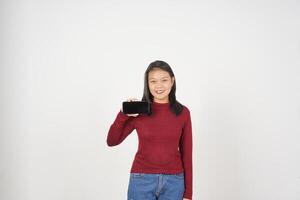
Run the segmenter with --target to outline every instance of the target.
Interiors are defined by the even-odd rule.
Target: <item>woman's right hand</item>
[[[127,102],[132,101],[140,101],[136,98],[129,98],[126,100]],[[127,116],[131,116],[136,117],[140,114],[136,113],[138,114],[126,114]],[[122,107],[121,110],[123,113]]]

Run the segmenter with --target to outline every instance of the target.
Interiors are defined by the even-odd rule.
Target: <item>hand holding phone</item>
[[[140,115],[138,113],[136,114],[127,114],[123,112],[123,107],[124,107],[122,103],[121,113],[122,112],[128,116],[138,117],[136,116]],[[138,101],[138,99],[136,98],[129,98],[125,101],[129,102],[134,101]]]
[[[146,114],[150,112],[151,107],[150,103],[149,103],[145,101],[139,101],[135,98],[131,98],[126,101],[125,100],[122,104],[122,109],[123,113],[128,115],[129,116],[137,116],[139,114]]]

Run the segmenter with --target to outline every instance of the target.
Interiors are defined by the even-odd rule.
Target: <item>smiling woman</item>
[[[154,101],[160,103],[165,103],[169,101],[168,96],[171,90],[175,78],[173,77],[171,78],[168,72],[165,71],[159,68],[152,68],[154,69],[149,72],[149,83],[148,83],[151,94],[154,96]]]
[[[125,114],[121,110],[117,115],[116,119],[110,127],[107,138],[107,143],[110,147],[120,144],[135,128],[138,135],[139,142],[139,146],[132,164],[130,177],[127,195],[129,200],[149,200],[156,199],[160,200],[169,199],[175,200],[192,199],[192,190],[193,186],[192,181],[193,170],[192,163],[192,128],[190,112],[188,108],[176,100],[176,83],[174,74],[171,68],[166,62],[157,60],[149,64],[144,76],[144,92],[142,100],[151,103],[151,111],[146,114],[135,114],[131,115]],[[128,100],[138,100],[135,98],[129,98]]]

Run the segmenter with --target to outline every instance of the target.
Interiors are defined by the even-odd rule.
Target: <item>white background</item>
[[[118,200],[126,199],[130,168],[138,145],[137,136],[135,130],[117,147],[107,147],[106,140],[108,130],[121,107],[121,102],[129,97],[142,98],[144,73],[150,62],[159,59],[168,62],[174,71],[177,85],[177,99],[190,109],[193,129],[194,181],[194,200],[300,200],[300,55],[300,1],[208,1],[49,1],[6,1],[0,2],[1,38],[1,77],[0,200],[97,200],[101,199]]]

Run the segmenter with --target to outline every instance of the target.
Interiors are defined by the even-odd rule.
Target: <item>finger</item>
[[[138,99],[136,98],[128,98],[127,101],[138,101]]]
[[[135,99],[133,98],[129,98],[129,101],[133,101]]]

